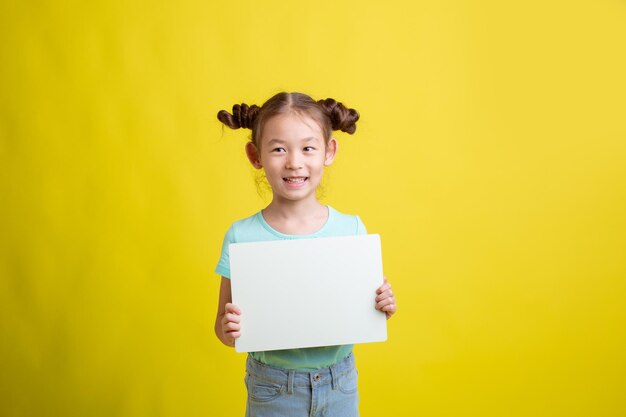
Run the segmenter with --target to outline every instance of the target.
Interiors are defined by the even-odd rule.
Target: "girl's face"
[[[267,179],[272,189],[275,200],[298,201],[317,198],[315,192],[322,178],[324,167],[332,164],[337,150],[337,141],[332,137],[326,145],[321,129],[315,121],[308,116],[292,113],[272,117],[265,124],[259,140],[260,150],[252,143],[247,143],[246,150],[249,159],[255,168],[264,168]]]

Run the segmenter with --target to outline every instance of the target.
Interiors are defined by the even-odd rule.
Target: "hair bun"
[[[218,120],[232,129],[236,129],[243,128],[252,129],[255,120],[261,108],[255,105],[249,106],[243,102],[241,105],[237,104],[233,105],[232,114],[225,110],[220,110],[217,115]]]
[[[329,116],[331,121],[333,130],[339,130],[352,135],[356,130],[356,123],[360,117],[358,112],[354,109],[345,107],[343,104],[331,98],[328,98],[317,101],[322,106]]]

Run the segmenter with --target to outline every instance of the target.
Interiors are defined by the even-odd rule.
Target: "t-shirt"
[[[265,220],[261,211],[251,216],[233,223],[226,233],[223,243],[221,255],[215,270],[216,273],[226,278],[230,278],[229,244],[234,243],[326,237],[357,235],[366,234],[366,229],[359,217],[344,214],[328,206],[328,218],[325,224],[315,233],[303,235],[292,235],[282,233],[272,228]],[[254,352],[248,353],[254,358],[269,365],[285,369],[311,370],[329,366],[348,356],[353,349],[353,345],[340,345],[336,346],[330,346]],[[321,302],[319,308],[326,308]]]

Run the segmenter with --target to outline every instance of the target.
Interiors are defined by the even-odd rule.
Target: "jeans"
[[[246,371],[245,382],[248,394],[246,409],[246,417],[358,417],[358,372],[355,367],[354,355],[350,353],[346,358],[329,367],[311,371],[302,371],[286,370],[273,367],[258,361],[249,356],[246,363]]]

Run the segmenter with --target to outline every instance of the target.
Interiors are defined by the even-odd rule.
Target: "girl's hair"
[[[326,143],[330,138],[333,130],[340,130],[350,134],[354,133],[356,129],[356,122],[359,118],[359,114],[355,109],[347,108],[341,103],[331,98],[315,101],[308,95],[296,92],[290,93],[282,92],[273,96],[260,107],[255,105],[235,104],[231,114],[225,110],[218,111],[217,117],[222,123],[233,129],[247,128],[252,130],[251,140],[255,146],[259,147],[260,135],[266,122],[273,117],[280,114],[294,113],[308,116],[317,122],[321,129]]]

